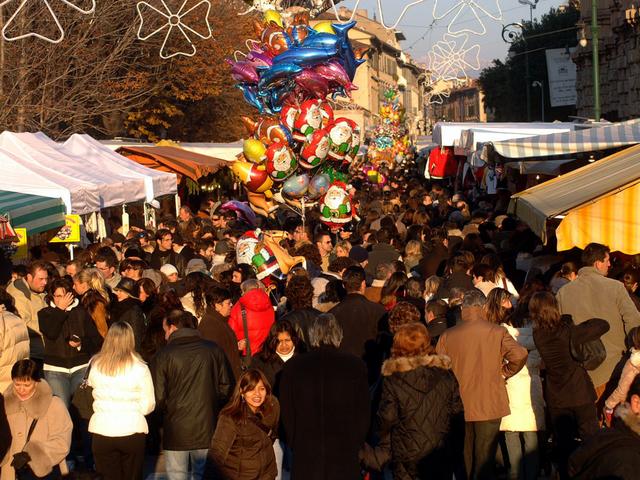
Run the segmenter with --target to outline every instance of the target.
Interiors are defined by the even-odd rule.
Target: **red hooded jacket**
[[[234,332],[239,340],[245,339],[242,316],[241,307],[245,308],[247,322],[249,341],[251,352],[253,356],[260,352],[263,344],[267,337],[271,327],[275,320],[275,312],[268,296],[265,292],[259,289],[254,289],[244,294],[240,299],[233,307],[228,321],[229,325]],[[242,350],[242,354],[246,355],[246,350]]]

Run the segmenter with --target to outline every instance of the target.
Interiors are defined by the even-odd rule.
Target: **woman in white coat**
[[[155,398],[151,375],[148,367],[136,352],[134,334],[130,325],[125,322],[116,322],[109,329],[101,350],[91,361],[88,383],[93,389],[93,406],[94,412],[89,423],[89,430],[93,435],[93,450],[97,473],[101,474],[104,480],[137,480],[142,479],[146,436],[148,427],[145,417],[155,408]]]
[[[507,380],[506,386],[509,400],[510,415],[502,418],[500,430],[505,432],[505,438],[511,467],[509,474],[510,480],[534,480],[538,478],[539,462],[538,431],[545,430],[544,402],[540,371],[541,358],[536,348],[533,338],[533,330],[531,326],[519,323],[515,317],[507,314],[511,307],[511,292],[501,288],[496,288],[490,292],[487,302],[487,310],[498,311],[487,317],[500,318],[500,324],[505,327],[515,340],[528,351],[527,365],[515,375]]]

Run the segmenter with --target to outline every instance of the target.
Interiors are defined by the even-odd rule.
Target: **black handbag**
[[[595,370],[597,368],[603,363],[607,356],[607,352],[601,339],[600,338],[583,343],[575,344],[571,338],[570,345],[571,357],[584,368],[589,371]]]
[[[86,370],[81,383],[78,387],[73,396],[71,403],[77,410],[82,419],[89,420],[94,413],[93,406],[93,388],[88,383],[88,379],[91,368],[91,361]]]

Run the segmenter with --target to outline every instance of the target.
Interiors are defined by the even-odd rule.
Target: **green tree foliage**
[[[562,10],[553,9],[532,23],[523,21],[524,31],[524,39],[521,37],[510,46],[510,55],[504,62],[496,58],[491,65],[480,72],[479,81],[485,94],[485,106],[494,112],[494,121],[526,121],[527,110],[526,99],[526,62],[528,58],[530,72],[528,85],[537,80],[543,82],[545,91],[545,117],[546,121],[565,120],[576,111],[574,106],[551,108],[549,104],[547,68],[545,53],[545,49],[575,47],[577,43],[577,30],[576,25],[580,17],[579,9],[572,5]],[[532,120],[541,120],[540,88],[530,87]]]

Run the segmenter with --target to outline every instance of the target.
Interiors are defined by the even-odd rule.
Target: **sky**
[[[403,49],[419,62],[426,62],[427,54],[437,42],[443,40],[450,22],[453,33],[465,28],[479,33],[483,30],[468,4],[474,4],[469,0],[426,0],[409,8],[396,28],[404,33],[407,40],[402,42]],[[476,10],[486,32],[482,35],[470,34],[464,49],[479,45],[480,68],[490,65],[494,58],[506,59],[508,45],[501,38],[502,25],[530,19],[530,9],[528,5],[522,5],[516,0],[474,0],[482,8],[488,13]],[[389,26],[395,23],[403,8],[416,0],[344,0],[338,4],[351,9],[358,3],[357,8],[367,9],[370,19],[376,11],[376,18],[380,20],[378,2],[382,5],[385,24]],[[539,0],[537,6],[533,11],[533,17],[535,18],[562,4],[567,4],[566,0]],[[457,5],[464,7],[456,22],[452,22],[457,8],[447,15],[444,14]],[[468,76],[476,78],[478,71],[468,70]],[[434,19],[434,6],[437,15],[442,19]],[[475,58],[475,49],[469,52]],[[492,15],[500,20],[494,20],[487,13]],[[468,63],[475,64],[475,60],[470,59]]]

